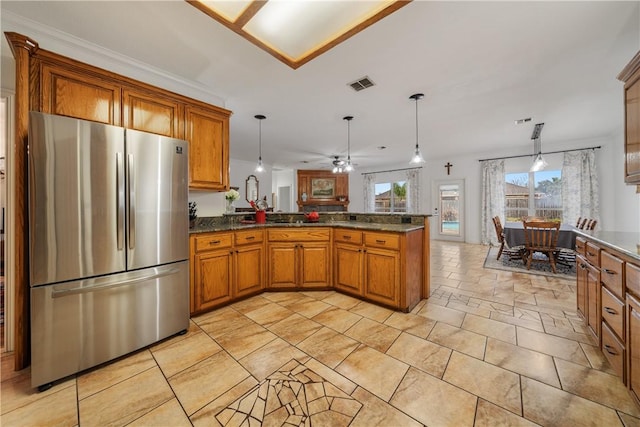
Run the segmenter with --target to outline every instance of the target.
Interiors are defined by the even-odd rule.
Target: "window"
[[[375,212],[406,212],[407,200],[407,196],[406,192],[407,188],[407,181],[397,181],[399,182],[387,183],[375,183],[374,191],[375,193]]]
[[[549,171],[512,173],[505,174],[505,221],[521,221],[524,217],[533,216],[549,220],[560,221],[562,217],[562,210],[563,206],[561,193],[562,183],[561,170],[553,170]]]

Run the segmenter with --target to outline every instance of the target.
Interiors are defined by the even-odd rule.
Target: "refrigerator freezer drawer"
[[[189,297],[188,293],[189,271],[188,260],[176,263],[88,280],[31,288],[31,364],[32,387],[37,387],[121,356],[187,329],[189,324]]]

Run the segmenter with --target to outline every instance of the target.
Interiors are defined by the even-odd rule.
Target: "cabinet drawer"
[[[586,241],[585,239],[580,237],[576,237],[575,248],[576,253],[577,253],[584,256],[586,253]]]
[[[392,249],[399,249],[400,245],[400,237],[398,234],[382,233],[365,233],[364,237],[365,241],[365,245],[369,247],[376,247]]]
[[[615,256],[603,250],[600,255],[601,275],[601,280],[618,298],[622,299],[624,294],[623,287],[623,272],[624,262]]]
[[[616,338],[607,325],[603,321],[602,328],[602,351],[606,358],[619,376],[624,379],[624,366],[625,354],[623,345]]]
[[[268,230],[268,241],[275,241],[329,241],[330,237],[331,229],[327,228],[316,228],[303,230],[299,229],[281,228],[283,229],[272,229]]]
[[[626,282],[626,289],[631,292],[635,294],[635,296],[640,297],[640,267],[630,263],[626,263],[625,273],[626,277],[625,284]]]
[[[209,250],[223,248],[227,248],[232,246],[232,234],[228,233],[217,233],[213,234],[208,234],[200,236],[195,236],[195,252],[199,252]]]
[[[254,244],[263,242],[264,238],[263,239],[264,234],[263,230],[258,229],[254,230],[238,231],[235,234],[235,245]]]
[[[596,267],[600,267],[600,248],[596,245],[587,241],[585,251],[585,256],[590,263]]]
[[[362,231],[343,229],[338,228],[334,230],[334,242],[340,242],[356,244],[361,245],[363,240],[362,237]]]
[[[602,307],[602,318],[619,337],[624,340],[625,334],[624,326],[625,310],[625,305],[613,294],[606,288],[602,287],[601,301]]]

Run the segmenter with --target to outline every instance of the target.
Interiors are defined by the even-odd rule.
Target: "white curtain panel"
[[[407,213],[418,213],[420,206],[420,169],[410,169],[406,171],[407,193]]]
[[[505,204],[505,175],[504,160],[486,160],[481,162],[482,176],[482,194],[481,217],[481,242],[486,245],[491,244],[498,244],[498,242],[492,218],[496,216],[500,217],[504,224]]]
[[[594,150],[584,150],[575,152],[565,152],[562,169],[562,189],[563,211],[563,223],[575,224],[579,217],[594,219],[600,222],[599,213],[599,184],[597,174]]]
[[[371,213],[375,212],[375,173],[364,174],[363,186],[364,200],[364,209],[365,213]]]

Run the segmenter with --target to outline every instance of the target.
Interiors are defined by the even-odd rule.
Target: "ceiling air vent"
[[[358,91],[374,86],[376,84],[367,76],[364,77],[359,79],[355,81],[348,84],[353,90]]]

